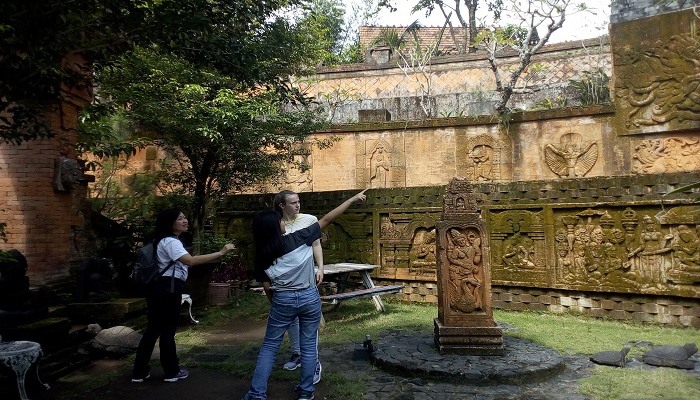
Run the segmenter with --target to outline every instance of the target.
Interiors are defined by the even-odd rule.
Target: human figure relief
[[[379,143],[372,153],[370,160],[370,184],[371,188],[387,187],[389,173],[391,162],[390,154],[386,150],[383,143]]]
[[[674,256],[677,262],[668,273],[668,280],[678,284],[692,284],[700,282],[700,240],[697,233],[692,229],[686,225],[679,225],[671,243],[671,248],[674,252]]]
[[[665,236],[657,230],[653,221],[649,215],[645,215],[642,219],[644,227],[639,237],[639,246],[633,250],[628,254],[628,258],[636,268],[642,280],[654,284],[658,284],[665,281],[665,273],[662,255],[672,250],[668,245],[673,236],[669,234]]]
[[[472,150],[469,156],[473,163],[473,179],[478,182],[491,181],[493,180],[492,171],[493,166],[491,163],[491,154],[493,150],[489,145],[477,145]]]
[[[479,270],[477,264],[481,264],[481,240],[473,231],[467,235],[454,228],[448,231],[447,240],[447,258],[449,262],[448,302],[451,308],[464,313],[470,313],[482,307],[481,281],[478,276]]]
[[[436,266],[436,233],[435,229],[432,229],[427,231],[420,237],[416,235],[412,250],[414,254],[413,266],[417,267],[419,275],[427,270],[434,270]]]
[[[531,260],[534,253],[534,243],[527,235],[523,235],[520,230],[520,223],[512,221],[512,224],[514,235],[505,240],[504,244],[505,252],[502,258],[504,265],[511,267],[524,268],[530,269],[535,267],[535,263]]]

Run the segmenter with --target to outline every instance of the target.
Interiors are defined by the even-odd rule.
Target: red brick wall
[[[71,263],[78,263],[84,249],[79,245],[84,227],[84,219],[81,211],[86,197],[86,185],[66,192],[60,192],[54,189],[54,162],[59,157],[75,158],[75,151],[72,145],[75,141],[75,133],[79,109],[86,99],[85,93],[72,93],[65,93],[70,100],[64,101],[60,107],[48,113],[49,126],[55,134],[55,138],[29,141],[20,145],[0,144],[0,222],[6,222],[7,243],[0,242],[0,250],[18,249],[26,258],[28,263],[28,275],[33,285],[54,281],[68,275]]]

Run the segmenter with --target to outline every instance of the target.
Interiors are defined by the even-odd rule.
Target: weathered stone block
[[[591,299],[587,298],[580,298],[578,301],[579,306],[588,308],[593,307],[593,305]]]
[[[559,299],[560,306],[561,305],[565,307],[570,307],[575,305],[576,303],[575,299],[574,299],[571,297],[566,296],[565,298],[564,296]]]

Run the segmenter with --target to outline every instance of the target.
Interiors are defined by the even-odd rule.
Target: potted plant
[[[244,288],[247,282],[247,270],[245,264],[240,256],[234,253],[229,253],[219,259],[209,277],[208,292],[208,303],[211,305],[224,305],[231,297],[232,292],[237,297]],[[217,251],[231,241],[221,235],[204,234],[196,243],[199,247],[199,253],[207,253]]]

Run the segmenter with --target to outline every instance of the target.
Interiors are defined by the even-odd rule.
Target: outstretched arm
[[[330,222],[339,216],[347,210],[353,203],[358,202],[363,202],[367,199],[364,193],[369,189],[366,189],[347,200],[324,216],[324,217],[319,220],[319,224],[322,229],[327,226]]]

